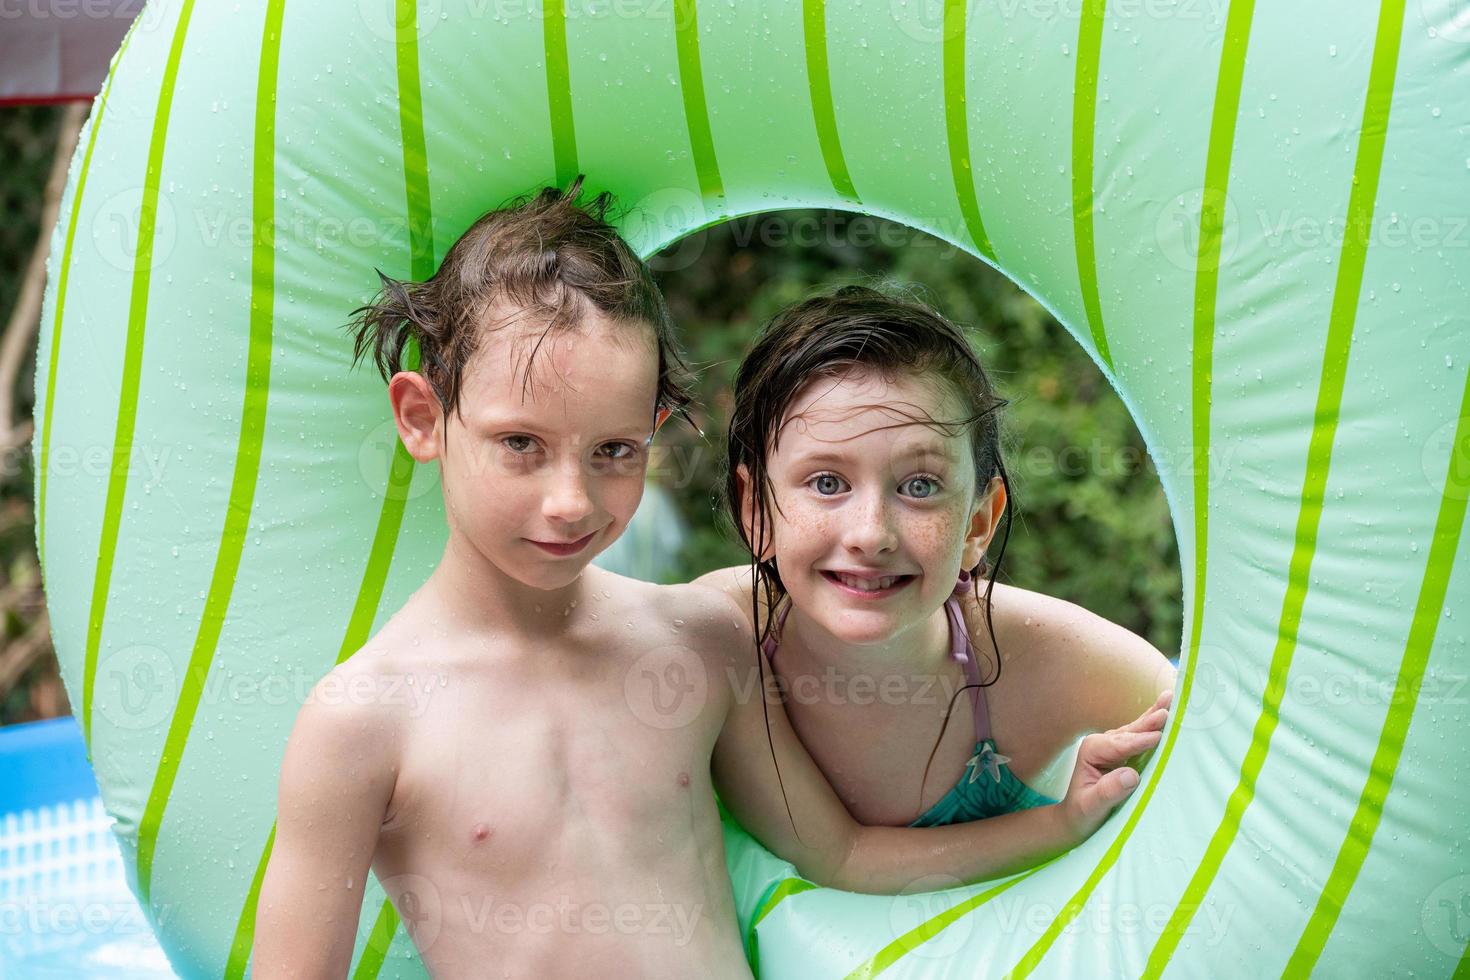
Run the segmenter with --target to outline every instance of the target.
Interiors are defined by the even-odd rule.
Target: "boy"
[[[896,892],[921,875],[943,873],[970,880],[1014,871],[1064,850],[1088,835],[1127,794],[1118,770],[1075,790],[1062,805],[929,831],[856,826],[798,743],[779,707],[731,685],[754,671],[754,643],[742,612],[713,588],[653,586],[588,566],[623,530],[641,498],[649,444],[659,422],[686,404],[669,315],[646,267],[604,220],[609,198],[576,207],[580,178],[564,194],[551,190],[477,220],[427,283],[393,283],[356,320],[357,356],[370,349],[386,378],[400,438],[417,461],[439,460],[449,536],[442,561],[428,580],[366,646],[324,678],[300,712],[282,763],[276,840],[260,897],[254,955],[256,978],[346,976],[368,868],[375,871],[434,976],[565,976],[593,969],[605,977],[749,977],[735,918],[711,776],[712,759],[724,801],[746,827],[815,882],[854,890]],[[1160,712],[1093,744],[1114,764],[1157,743]],[[389,698],[325,696],[330,692],[386,690],[402,681],[422,686],[428,708],[411,716]],[[398,370],[410,336],[422,350],[423,373]]]

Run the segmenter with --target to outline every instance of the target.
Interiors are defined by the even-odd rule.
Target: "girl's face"
[[[762,558],[774,557],[783,583],[795,607],[835,638],[853,644],[880,644],[924,623],[952,592],[960,569],[978,563],[1004,501],[992,493],[977,501],[974,466],[968,435],[957,427],[934,427],[912,419],[948,422],[968,416],[944,382],[906,374],[887,378],[872,369],[856,367],[841,375],[814,380],[797,393],[782,420],[777,445],[766,461],[774,502],[768,502],[768,547]],[[749,528],[749,478],[741,465],[742,493]]]

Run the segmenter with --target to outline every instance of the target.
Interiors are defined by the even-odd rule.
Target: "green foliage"
[[[711,568],[746,562],[749,557],[715,515],[732,378],[757,328],[776,310],[821,288],[849,282],[908,284],[949,318],[967,327],[1007,406],[1005,446],[1016,520],[1001,567],[1000,580],[1067,599],[1128,627],[1172,657],[1180,649],[1181,583],[1178,553],[1165,497],[1127,409],[1087,354],[1044,308],[1009,279],[958,248],[916,231],[872,217],[827,211],[790,211],[743,218],[698,233],[667,249],[652,262],[682,330],[699,381],[696,417],[705,438],[671,423],[659,435],[658,475],[676,496],[691,532],[678,566],[684,581]]]

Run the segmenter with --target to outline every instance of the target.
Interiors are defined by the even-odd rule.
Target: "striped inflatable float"
[[[645,255],[711,222],[782,207],[833,206],[894,218],[958,244],[1008,272],[1069,326],[1129,404],[1163,477],[1183,553],[1186,629],[1175,717],[1138,793],[1091,841],[1037,870],[996,883],[917,882],[922,894],[891,899],[814,889],[728,823],[728,856],[751,953],[763,977],[1181,976],[1464,975],[1470,927],[1470,781],[1465,763],[1470,578],[1461,534],[1470,484],[1470,97],[1470,23],[1457,0],[1255,5],[1247,0],[714,2],[691,0],[273,0],[235,5],[155,0],[124,42],[81,142],[56,232],[37,380],[38,531],[57,649],[135,885],[179,973],[240,978],[248,968],[259,884],[271,848],[277,766],[299,701],[316,678],[357,648],[431,570],[445,533],[436,481],[397,445],[380,379],[349,367],[341,324],[384,272],[423,279],[471,218],[509,196],[583,172],[633,206],[625,231]],[[421,976],[406,930],[374,881],[362,911],[355,976]]]

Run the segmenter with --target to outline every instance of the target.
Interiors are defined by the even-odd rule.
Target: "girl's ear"
[[[754,544],[757,540],[755,528],[755,518],[754,495],[749,470],[746,464],[741,463],[736,466],[737,499],[737,508],[746,539]],[[764,561],[774,556],[774,549],[770,540],[771,534],[767,531],[764,551],[757,557],[757,561]]]
[[[1006,489],[999,475],[991,478],[987,492],[975,503],[966,537],[961,565],[966,570],[974,568],[984,555],[1003,515],[1006,503]]]

